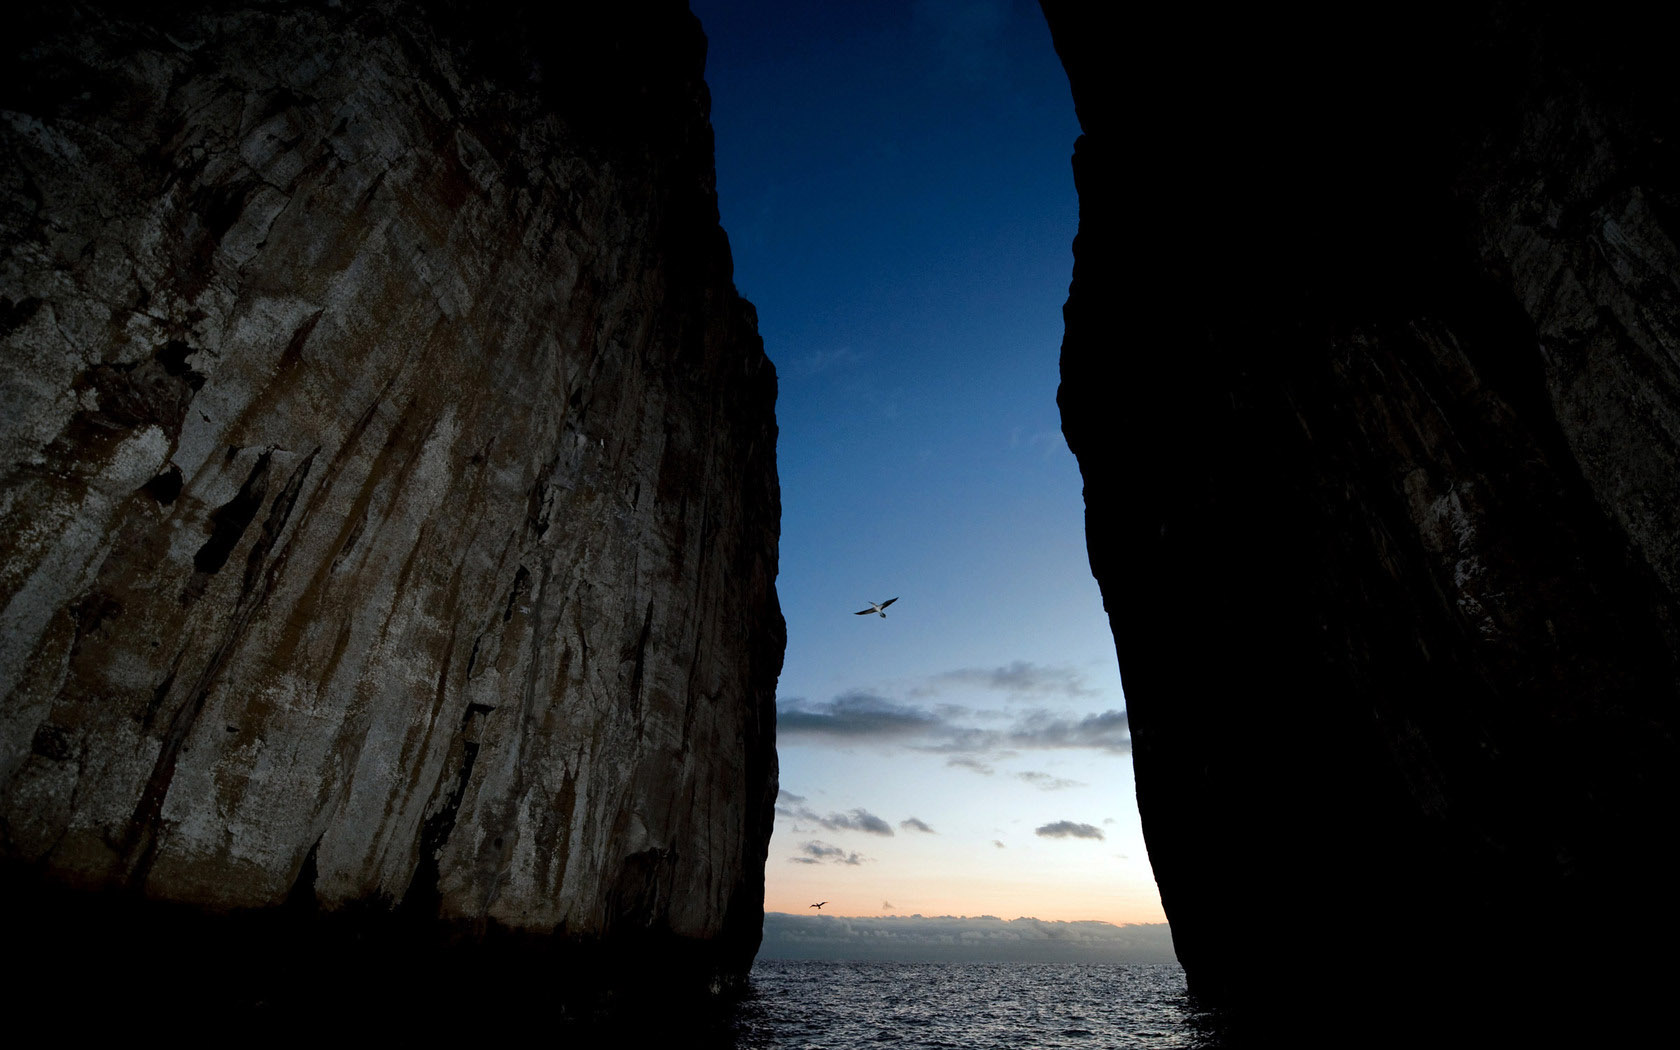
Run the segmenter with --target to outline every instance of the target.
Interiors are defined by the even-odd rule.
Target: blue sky
[[[793,910],[825,898],[842,914],[947,913],[1160,922],[1161,912],[1137,827],[1121,689],[1106,618],[1085,558],[1080,474],[1059,432],[1057,363],[1078,207],[1068,161],[1078,129],[1066,80],[1036,3],[991,0],[864,3],[692,0],[708,36],[720,206],[735,258],[737,288],[756,305],[766,349],[780,373],[778,457],[783,499],[780,592],[790,638],[779,694],[783,797],[767,873],[767,909]],[[871,601],[897,597],[886,619],[852,615]]]

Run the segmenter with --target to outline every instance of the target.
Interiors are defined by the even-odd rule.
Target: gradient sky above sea
[[[1062,437],[1055,399],[1062,321],[1079,210],[1068,159],[1079,131],[1067,82],[1036,2],[1003,0],[692,0],[708,36],[720,206],[734,255],[736,287],[756,305],[766,349],[778,368],[782,519],[780,597],[789,627],[786,661],[778,692],[782,797],[766,872],[766,910],[802,913],[816,900],[840,915],[966,914],[1126,923],[1164,921],[1136,815],[1124,701],[1106,616],[1085,555],[1080,473]],[[897,597],[886,619],[853,615],[870,602]]]

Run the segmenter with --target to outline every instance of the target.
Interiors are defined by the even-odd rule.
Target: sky
[[[1124,700],[1106,615],[1086,558],[1080,472],[1059,430],[1058,357],[1078,212],[1069,159],[1079,130],[1067,82],[1037,4],[1023,0],[797,1],[691,0],[707,34],[720,207],[740,292],[756,306],[766,350],[779,371],[779,464],[783,509],[778,590],[788,626],[788,652],[777,695],[781,795],[766,874],[766,911],[853,916],[961,915],[1140,924],[1165,921],[1138,826]],[[854,613],[892,597],[886,618]]]

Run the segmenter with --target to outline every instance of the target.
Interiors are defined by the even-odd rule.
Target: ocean
[[[1187,998],[1183,970],[1175,965],[856,963],[761,960],[753,966],[750,995],[734,1008],[727,1042],[737,1050],[859,1050],[879,1047],[1038,1050],[1065,1048],[1173,1048],[1177,1050],[1210,1050],[1220,1044],[1211,1018],[1195,1010]]]

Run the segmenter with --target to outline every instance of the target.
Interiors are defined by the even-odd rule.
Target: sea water
[[[1163,965],[853,963],[761,960],[753,967],[750,994],[733,1009],[728,1042],[739,1050],[859,1050],[878,1047],[1047,1050],[1062,1048],[1172,1048],[1176,1050],[1208,1050],[1221,1045],[1212,1019],[1196,1010],[1188,998],[1182,968]]]

